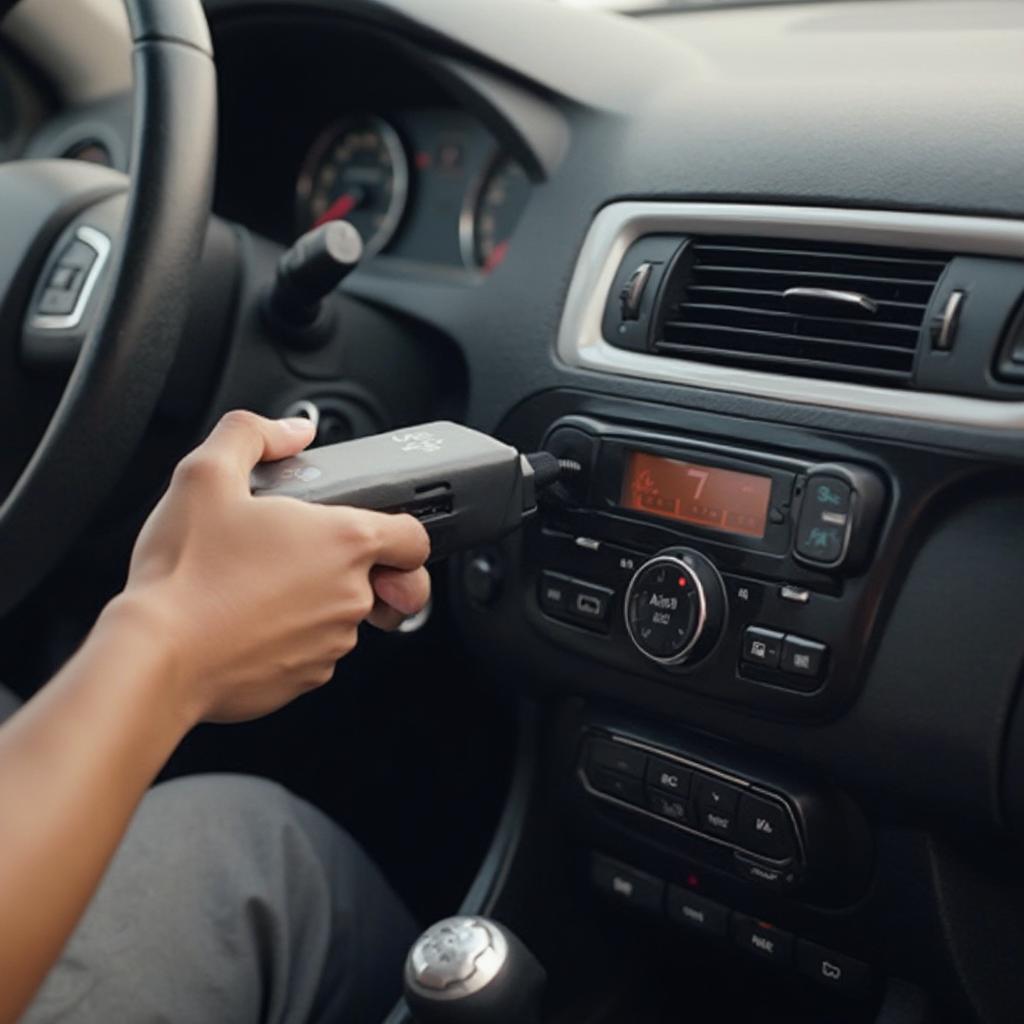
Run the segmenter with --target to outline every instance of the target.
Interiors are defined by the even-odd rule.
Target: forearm
[[[107,611],[81,650],[35,698],[0,730],[0,979],[0,1024],[16,1020],[56,959],[94,892],[142,796],[193,721],[176,694],[177,680],[171,655],[158,640],[158,632],[139,607],[122,601]]]

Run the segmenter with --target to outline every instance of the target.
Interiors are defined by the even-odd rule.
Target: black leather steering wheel
[[[126,0],[134,45],[134,134],[126,205],[120,231],[114,235],[103,288],[95,288],[97,311],[81,341],[80,353],[49,422],[26,462],[16,467],[14,481],[0,507],[0,616],[16,605],[58,561],[117,485],[149,422],[168,375],[187,314],[193,272],[198,262],[209,216],[215,166],[217,93],[210,35],[200,0]],[[6,226],[0,240],[0,378],[6,378],[7,394],[0,389],[0,430],[6,431],[3,408],[13,409],[27,385],[14,385],[27,308],[41,286],[38,278],[71,223],[86,224],[97,202],[125,189],[124,179],[72,161],[16,161],[0,166],[0,222]]]

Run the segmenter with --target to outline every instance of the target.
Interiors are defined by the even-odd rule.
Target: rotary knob
[[[639,567],[634,575],[626,592],[625,607],[626,629],[633,643],[644,656],[666,668],[695,661],[709,653],[719,638],[724,624],[726,605],[725,588],[717,569],[706,557],[691,549],[678,548],[665,550]]]

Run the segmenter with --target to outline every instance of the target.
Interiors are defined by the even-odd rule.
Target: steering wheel
[[[187,313],[193,272],[199,260],[210,212],[216,151],[217,88],[210,35],[200,0],[125,0],[134,44],[133,142],[129,178],[77,161],[16,161],[0,166],[0,425],[0,486],[10,485],[0,509],[0,617],[12,608],[36,586],[93,518],[125,472],[149,422],[170,371]],[[37,344],[64,344],[78,322],[89,325],[75,341],[80,353],[40,439],[31,418],[39,412],[22,357],[31,325]],[[56,286],[70,281],[76,308],[68,311]],[[110,197],[119,196],[117,223],[110,224]]]

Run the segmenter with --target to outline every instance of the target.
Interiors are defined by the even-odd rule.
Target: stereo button
[[[648,785],[653,787],[685,798],[689,794],[692,774],[689,770],[673,762],[655,758],[651,758],[648,764],[646,777]]]
[[[677,823],[682,823],[688,820],[687,805],[685,799],[668,793],[664,793],[656,790],[647,790],[648,808],[658,816],[663,817]]]
[[[774,668],[779,665],[784,635],[780,632],[753,626],[746,629],[743,636],[742,659],[747,662],[769,668]]]
[[[836,477],[826,476],[814,476],[809,479],[797,531],[796,549],[798,554],[808,560],[824,564],[838,563],[843,554],[850,525],[852,489],[848,483]]]
[[[608,769],[618,773],[640,779],[644,776],[646,757],[641,751],[625,744],[602,739],[592,739],[588,745],[590,765]]]
[[[791,967],[794,950],[794,940],[792,935],[771,925],[738,913],[733,915],[733,939],[740,948],[746,949],[762,959],[784,967]]]
[[[710,834],[725,838],[732,838],[736,830],[736,813],[740,792],[736,788],[708,777],[701,777],[697,783],[696,797],[700,829]]]
[[[785,637],[782,647],[781,666],[784,672],[817,680],[821,676],[827,649],[825,644],[791,635]]]
[[[738,817],[737,842],[747,849],[775,860],[786,860],[796,855],[796,847],[791,825],[786,811],[777,803],[746,793],[741,799]]]

